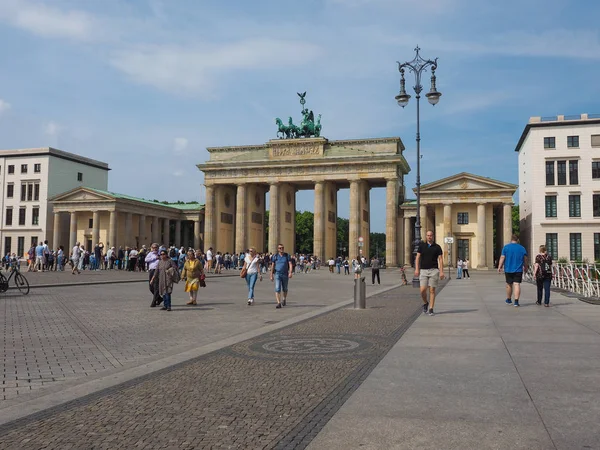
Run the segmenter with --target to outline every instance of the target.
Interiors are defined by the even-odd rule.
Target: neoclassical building
[[[58,195],[52,198],[54,221],[52,246],[62,245],[71,249],[78,240],[91,250],[97,243],[102,242],[108,247],[139,247],[155,242],[174,245],[198,248],[202,247],[203,206],[197,203],[183,204],[156,202],[88,187],[79,187]]]

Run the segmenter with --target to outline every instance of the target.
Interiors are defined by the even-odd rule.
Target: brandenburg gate
[[[303,189],[314,189],[314,254],[324,259],[337,256],[337,189],[350,187],[349,247],[348,256],[355,257],[358,253],[358,237],[364,236],[363,254],[368,258],[369,253],[370,211],[370,188],[386,187],[386,262],[388,266],[398,266],[398,215],[404,192],[403,177],[410,169],[402,154],[404,147],[400,138],[387,138],[329,141],[322,137],[294,139],[274,139],[263,145],[209,148],[210,160],[197,166],[204,173],[206,190],[205,211],[204,249],[211,247],[216,251],[241,251],[253,245],[260,251],[276,252],[278,242],[282,243],[288,251],[293,252],[295,248],[295,227],[296,191]],[[265,196],[268,191],[270,198],[268,233],[268,242],[265,246]]]

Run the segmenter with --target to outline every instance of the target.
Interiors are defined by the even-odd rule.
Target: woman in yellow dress
[[[186,281],[185,288],[185,292],[189,292],[190,298],[186,305],[196,305],[197,295],[200,284],[200,279],[203,274],[203,268],[199,260],[197,259],[194,251],[190,250],[187,254],[187,258],[184,265],[181,275],[181,279]]]

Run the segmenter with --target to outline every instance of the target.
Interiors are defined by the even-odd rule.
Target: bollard
[[[354,309],[366,309],[366,285],[364,276],[354,280],[355,281],[354,292]]]

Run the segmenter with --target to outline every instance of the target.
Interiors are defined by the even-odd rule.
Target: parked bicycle
[[[5,275],[0,272],[0,292],[3,293],[7,291],[9,287],[9,283],[13,276],[15,280],[15,284],[18,289],[23,295],[27,295],[30,289],[29,284],[25,276],[21,274],[17,265],[12,265],[10,271],[10,275],[6,279]]]

